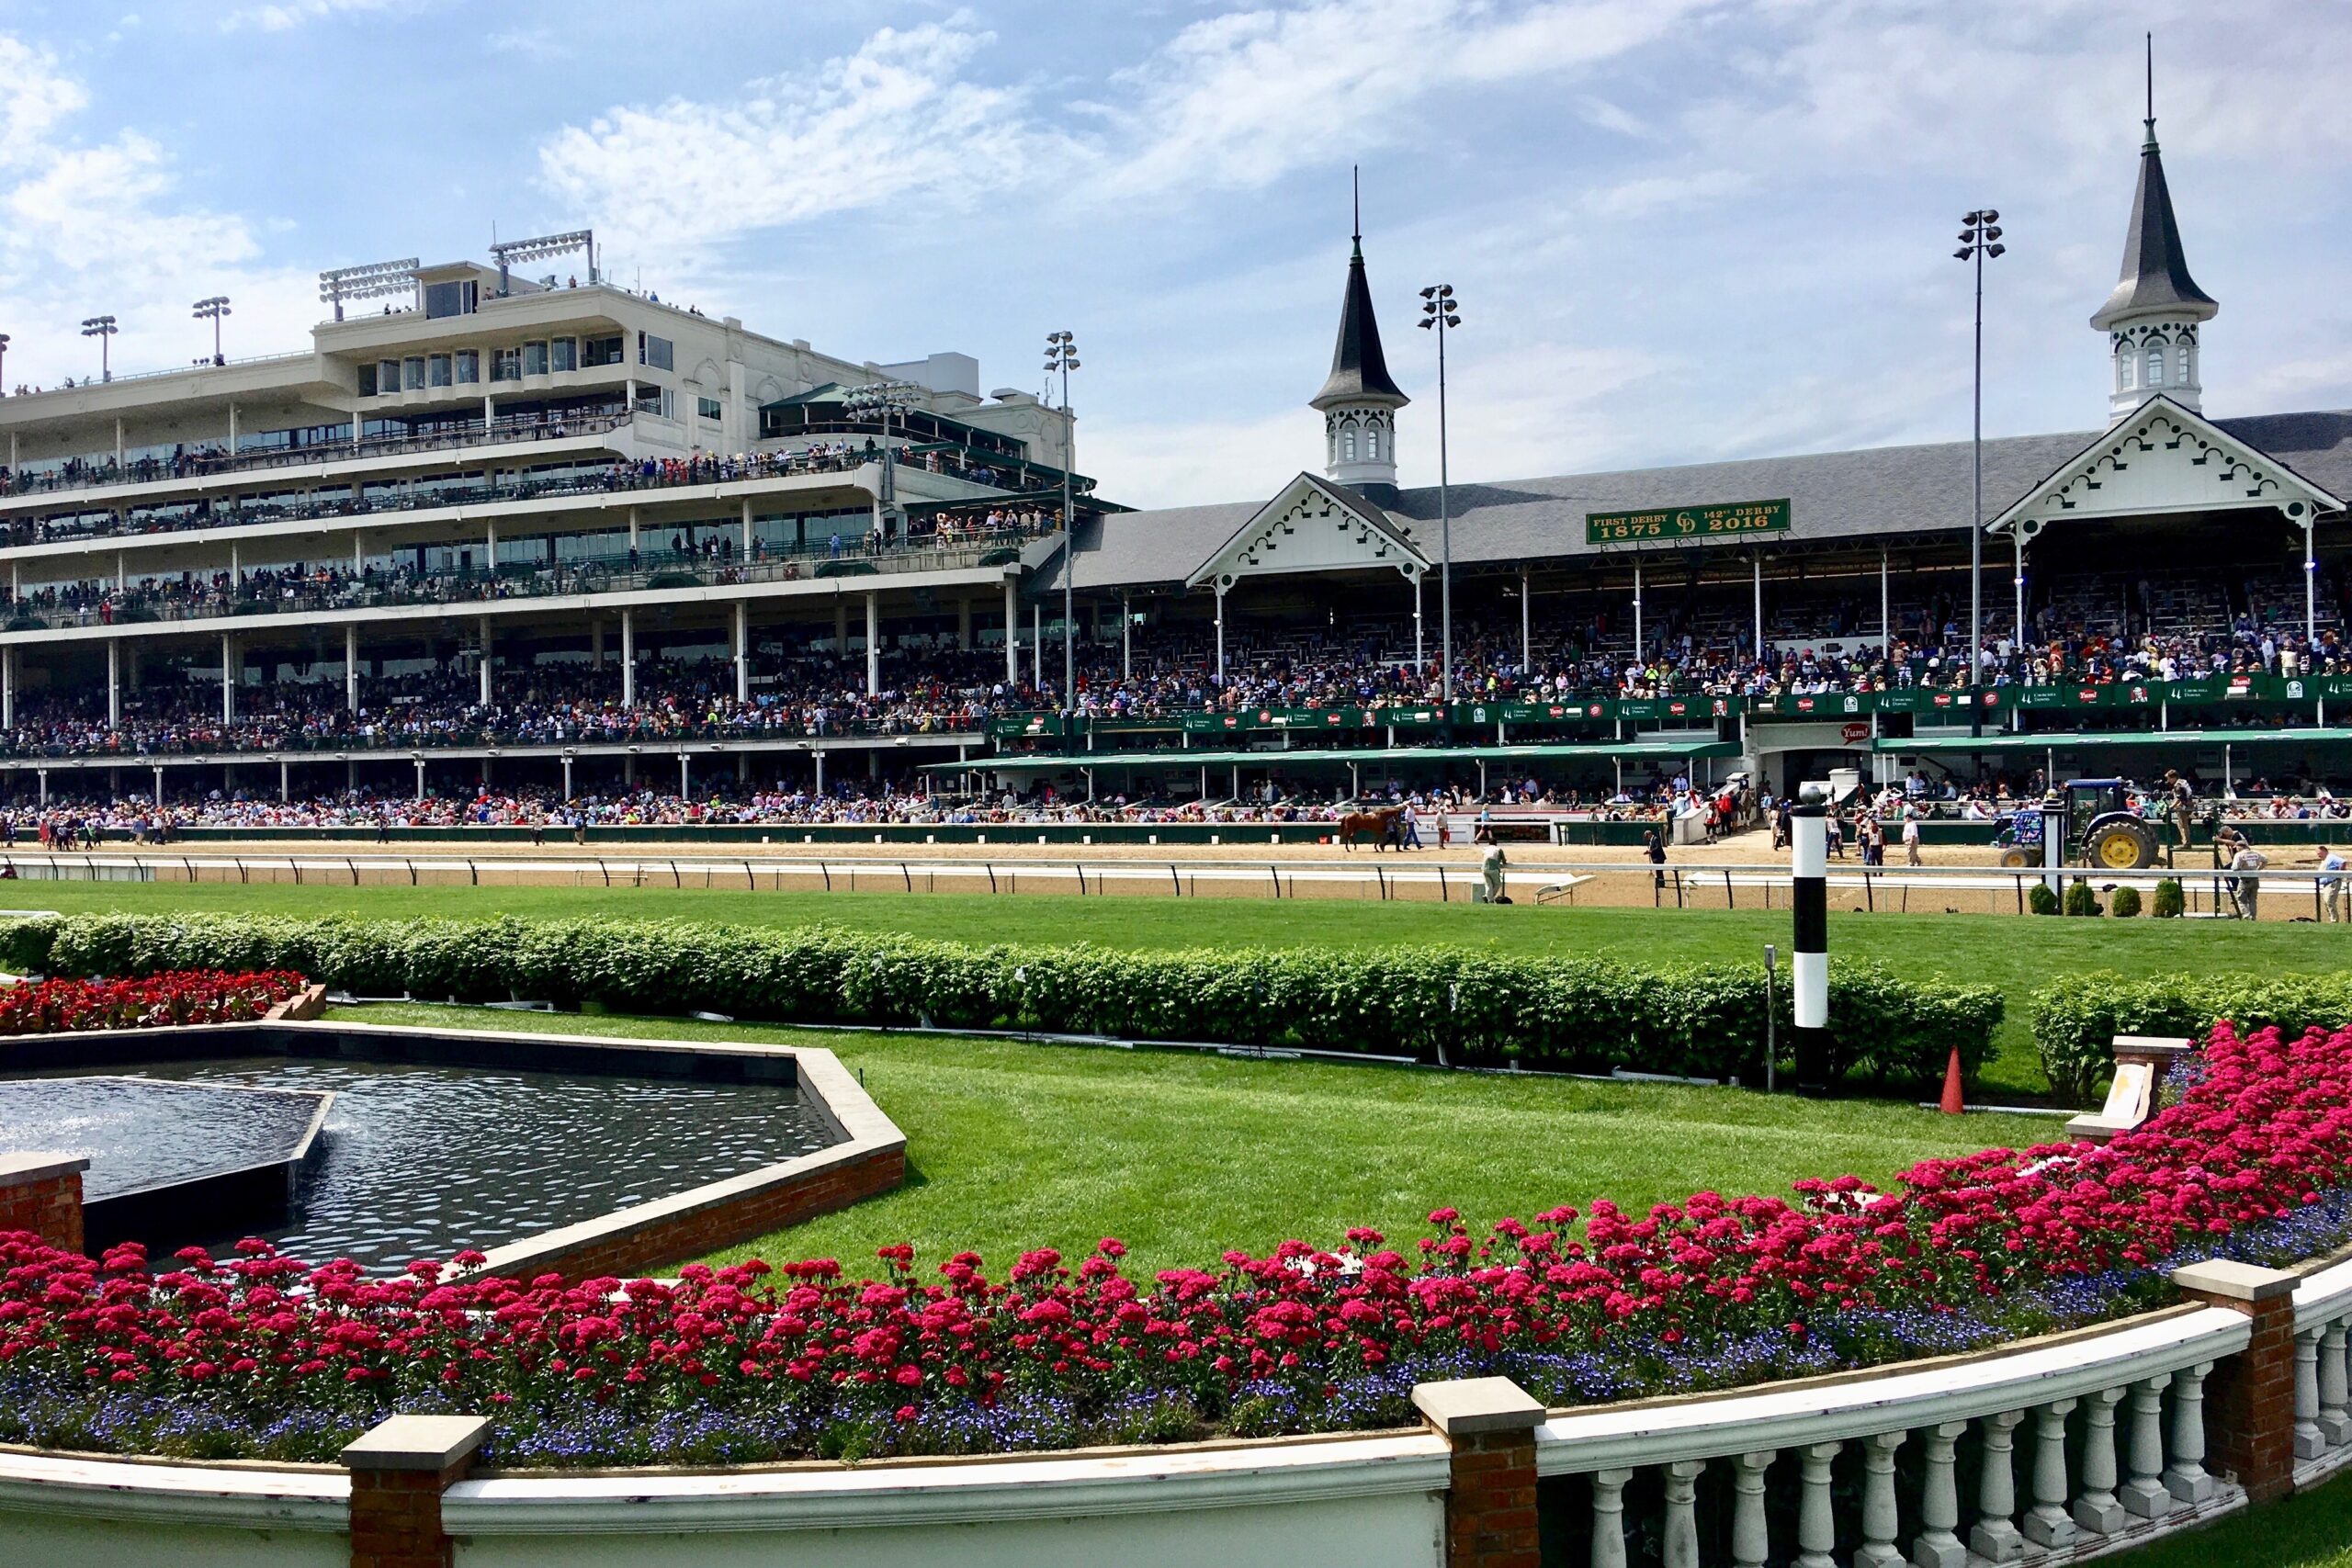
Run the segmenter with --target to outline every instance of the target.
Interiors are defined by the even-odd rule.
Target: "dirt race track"
[[[1478,851],[1464,846],[1389,853],[1325,845],[1120,845],[796,843],[577,846],[552,834],[547,843],[484,842],[383,847],[299,839],[148,848],[113,845],[89,855],[20,850],[8,858],[19,878],[264,884],[654,887],[846,892],[1047,894],[1095,896],[1472,901],[1479,883]],[[1663,878],[1654,875],[1638,847],[1509,846],[1508,888],[1514,905],[1675,908],[1786,908],[1786,859],[1761,831],[1672,851]],[[1865,873],[1855,852],[1829,863],[1831,908],[1882,912],[2021,913],[2032,874],[1997,872],[1989,847],[1928,847],[1920,868],[1904,867],[1898,845],[1890,866]],[[2310,880],[2270,887],[2262,917],[2279,920],[2314,915]],[[2192,868],[2186,856],[2179,874],[2194,914],[2222,900],[2210,864]],[[2097,886],[2136,885],[2146,897],[2160,873],[2094,876]],[[2273,861],[2281,870],[2301,867],[2306,855]]]

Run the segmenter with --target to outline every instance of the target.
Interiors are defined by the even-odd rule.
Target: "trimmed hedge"
[[[2196,976],[2176,974],[2137,980],[2109,970],[2081,974],[2032,995],[2030,1025],[2046,1075],[2058,1094],[2075,1103],[2086,1103],[2112,1066],[2112,1037],[2119,1033],[2201,1038],[2217,1019],[2228,1018],[2245,1033],[2273,1024],[2291,1032],[2312,1023],[2334,1029],[2352,1021],[2352,973],[2305,976]]]
[[[1709,1077],[1759,1077],[1767,997],[1759,968],[1723,964],[1643,969],[1599,959],[1506,956],[1442,948],[1126,952],[1086,946],[987,946],[811,927],[779,929],[597,919],[387,921],[107,915],[22,921],[0,936],[0,961],[17,970],[121,976],[187,967],[290,968],[356,994],[473,1001],[526,998],[665,1016],[703,1010],[777,1021],[1013,1029],[1399,1055],[1461,1066],[1603,1071],[1617,1068]],[[1832,1068],[1838,1076],[1907,1089],[1937,1083],[1954,1041],[1972,1073],[1989,1055],[2004,998],[1990,986],[1899,980],[1874,965],[1838,963],[1831,967]],[[1779,996],[1780,1040],[1789,1041],[1790,998]]]

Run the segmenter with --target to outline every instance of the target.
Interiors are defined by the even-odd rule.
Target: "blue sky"
[[[2352,125],[2339,107],[2352,67],[2352,0],[2115,5],[2114,0],[1296,0],[1250,10],[1213,0],[1089,4],[532,0],[216,0],[207,5],[0,2],[0,331],[13,333],[5,378],[51,383],[96,366],[77,321],[113,310],[118,369],[166,367],[209,350],[187,302],[227,292],[232,354],[300,347],[321,268],[391,257],[481,255],[490,239],[594,225],[622,278],[850,358],[888,360],[954,348],[980,357],[984,386],[1037,389],[1044,333],[1078,333],[1081,462],[1116,499],[1154,505],[1255,496],[1319,457],[1319,421],[1304,407],[1326,372],[1347,253],[1349,165],[1363,164],[1366,248],[1393,367],[1416,401],[1400,429],[1407,483],[1435,480],[1433,345],[1410,325],[1419,285],[1452,281],[1465,304],[1451,362],[1454,473],[1489,479],[1965,435],[1969,390],[1968,269],[1950,256],[1961,212],[1996,205],[2012,248],[1989,276],[1987,430],[2088,428],[2104,416],[2104,345],[2085,323],[2114,280],[2141,134],[2141,29],[2156,30],[2159,130],[2195,276],[2222,303],[2202,361],[2211,413],[2352,405]]]

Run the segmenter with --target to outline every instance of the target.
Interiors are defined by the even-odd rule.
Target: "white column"
[[[223,632],[220,638],[222,671],[221,706],[222,723],[232,723],[235,716],[235,686],[236,664],[232,634]]]
[[[1891,626],[1891,601],[1889,584],[1889,552],[1883,545],[1882,551],[1880,577],[1881,594],[1882,653],[1883,657],[1891,652],[1892,644]]]
[[[749,701],[748,605],[746,602],[738,601],[733,607],[732,625],[736,700],[740,703]]]
[[[1662,1568],[1700,1568],[1701,1558],[1695,1515],[1696,1478],[1705,1470],[1704,1461],[1679,1461],[1670,1462],[1664,1467],[1664,1515],[1661,1545]]]
[[[564,799],[568,802],[576,797],[573,786],[573,757],[568,750],[562,758],[563,789]]]
[[[1752,558],[1753,592],[1754,649],[1759,658],[1764,650],[1765,632],[1761,573],[1761,554],[1759,549]]]
[[[227,451],[232,458],[236,454],[239,436],[238,413],[236,407],[232,401],[228,408],[228,443]]]
[[[364,573],[365,565],[364,536],[356,530],[353,536],[352,573],[356,577]]]
[[[116,563],[117,567],[116,582],[118,595],[127,593],[127,563],[125,552],[118,551]]]
[[[2316,646],[2315,562],[2313,557],[2313,519],[2308,513],[2303,520],[2304,549],[2303,566],[2306,590],[2306,649]]]
[[[153,767],[153,789],[152,795],[153,803],[159,808],[163,806],[164,797],[163,767],[159,764]]]
[[[2202,1406],[2202,1383],[2213,1368],[2208,1361],[2176,1374],[2169,1449],[2171,1457],[2162,1474],[2165,1487],[2177,1504],[2193,1505],[2208,1500],[2214,1495],[2215,1483],[2201,1463],[2207,1450]]]
[[[1920,1504],[1921,1530],[1913,1544],[1911,1561],[1919,1568],[1963,1568],[1968,1554],[1956,1532],[1960,1516],[1956,1486],[1955,1445],[1967,1429],[1965,1422],[1954,1421],[1924,1428],[1925,1462]]]
[[[2081,1468],[2082,1494],[2073,1501],[2071,1512],[2075,1522],[2084,1530],[2110,1535],[2123,1529],[2127,1517],[2115,1490],[2118,1478],[2115,1441],[2116,1408],[2129,1390],[2120,1388],[2093,1392],[2084,1397],[2086,1420]]]
[[[1867,1436],[1863,1440],[1864,1472],[1861,1519],[1861,1542],[1853,1556],[1854,1568],[1896,1568],[1905,1561],[1896,1543],[1899,1523],[1894,1474],[1894,1450],[1905,1441],[1907,1433],[1900,1430]]]
[[[1133,621],[1131,601],[1123,594],[1121,603],[1122,645],[1122,681],[1132,679],[1132,630]]]
[[[493,630],[489,617],[483,617],[480,622],[479,702],[484,707],[489,707],[493,703]]]
[[[108,729],[119,728],[120,720],[120,638],[111,638],[107,640]]]
[[[486,524],[486,545],[485,553],[486,570],[489,576],[495,579],[498,563],[498,536],[494,520]]]
[[[878,592],[869,591],[865,596],[865,692],[868,696],[878,695],[880,643]]]
[[[345,660],[347,710],[356,713],[359,709],[358,692],[357,638],[356,623],[345,626]]]
[[[1018,682],[1017,584],[1008,577],[1003,586],[1005,629],[1006,680],[1009,684]]]
[[[495,408],[494,396],[486,393],[483,398],[482,413],[482,426],[485,432],[493,427],[495,417]]]
[[[290,771],[288,762],[281,758],[280,764],[280,793],[281,804],[290,800]]]
[[[741,527],[740,546],[740,558],[747,563],[750,559],[752,550],[754,531],[752,502],[747,498],[741,504]]]
[[[1227,670],[1225,644],[1225,607],[1226,587],[1221,582],[1216,586],[1216,672],[1219,685],[1223,684]],[[1419,652],[1419,614],[1418,603],[1418,580],[1416,580],[1417,603],[1415,615],[1416,633],[1416,658],[1418,662]]]
[[[1521,666],[1522,673],[1532,669],[1532,598],[1531,575],[1527,568],[1522,568],[1521,578]]]
[[[1415,674],[1418,681],[1425,657],[1422,580],[1420,573],[1412,575]]]
[[[1645,645],[1642,596],[1643,576],[1641,565],[1637,562],[1634,566],[1633,600],[1634,659],[1637,663],[1642,661]]]
[[[415,779],[414,798],[420,802],[424,798],[425,791],[424,778],[425,771],[425,761],[420,757],[414,760]]]
[[[689,752],[682,749],[679,754],[680,781],[679,791],[682,797],[691,797]]]
[[[1794,1561],[1795,1568],[1838,1568],[1831,1554],[1835,1546],[1831,1465],[1843,1445],[1836,1440],[1805,1446],[1799,1450],[1802,1481],[1797,1533],[1799,1552]]]
[[[2176,1503],[2163,1482],[2164,1454],[2162,1422],[2163,1392],[2172,1380],[2170,1374],[2160,1374],[2134,1384],[2131,1390],[2125,1458],[2129,1477],[2119,1490],[2120,1500],[2128,1512],[2142,1518],[2161,1519],[2172,1510]]]
[[[1623,1517],[1623,1490],[1634,1473],[1630,1468],[1596,1471],[1591,1477],[1592,1531],[1589,1556],[1590,1568],[1624,1568],[1627,1561]]]
[[[1042,690],[1044,671],[1044,649],[1042,632],[1042,602],[1033,603],[1032,652],[1033,672],[1032,676],[1033,685]]]
[[[633,554],[639,550],[640,539],[639,514],[638,507],[630,507],[628,511],[628,547]]]
[[[2065,1448],[2065,1421],[2077,1402],[2066,1398],[2039,1407],[2034,1411],[2035,1437],[2031,1480],[2033,1504],[2025,1516],[2022,1528],[2026,1537],[2036,1544],[2053,1549],[2072,1545],[2080,1532],[2067,1510],[2068,1485]]]
[[[12,646],[0,649],[0,728],[13,729],[15,721],[14,713],[15,680],[17,662],[17,649]]]
[[[1993,1563],[2009,1563],[2021,1556],[2025,1546],[2014,1522],[2016,1501],[2013,1451],[2015,1428],[2025,1419],[2023,1411],[2011,1411],[1985,1417],[1981,1426],[1984,1461],[1980,1477],[1977,1522],[1971,1533],[1969,1547],[1976,1556]]]
[[[1735,1568],[1764,1568],[1768,1559],[1770,1543],[1764,1495],[1766,1472],[1775,1456],[1773,1450],[1743,1452],[1735,1458],[1734,1501],[1730,1546]]]
[[[2011,532],[2015,559],[2013,581],[2014,609],[2013,650],[2021,652],[2027,642],[2026,624],[2024,618],[2025,581],[2024,570],[2025,544],[2021,530],[2013,525]]]
[[[622,699],[624,706],[633,706],[635,699],[635,668],[634,610],[626,608],[621,613],[622,647],[621,651],[622,673]]]

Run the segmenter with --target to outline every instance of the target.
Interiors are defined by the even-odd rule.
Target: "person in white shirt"
[[[2346,906],[2345,873],[2347,867],[2346,856],[2334,847],[2323,845],[2318,865],[2323,874],[2317,880],[2324,907],[2324,919],[2340,922],[2346,918]]]
[[[1916,810],[1906,811],[1903,821],[1902,839],[1907,865],[1916,866],[1922,864],[1920,819]]]

